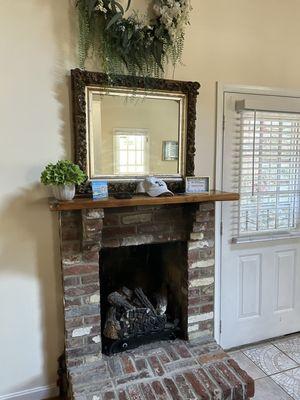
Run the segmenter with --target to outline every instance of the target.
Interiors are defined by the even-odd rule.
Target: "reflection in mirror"
[[[181,176],[183,169],[183,159],[185,138],[184,129],[185,95],[178,95],[162,93],[138,94],[138,92],[129,92],[121,89],[105,92],[98,88],[88,88],[88,99],[89,121],[88,126],[89,170],[90,178],[105,177],[111,178],[124,177],[140,177],[144,175],[171,176]]]

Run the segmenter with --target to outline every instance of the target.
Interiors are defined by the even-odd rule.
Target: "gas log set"
[[[179,320],[169,321],[167,313],[167,295],[156,292],[153,296],[153,301],[151,302],[140,286],[132,290],[125,286],[120,289],[110,293],[107,297],[108,306],[103,333],[103,352],[109,355],[119,352],[156,340],[164,340],[175,339],[177,335]]]

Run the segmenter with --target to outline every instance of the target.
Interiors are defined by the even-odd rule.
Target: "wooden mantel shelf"
[[[150,197],[143,195],[137,195],[130,199],[115,199],[113,196],[103,200],[94,200],[90,198],[76,198],[71,201],[59,201],[53,198],[49,199],[49,207],[51,211],[56,211],[79,210],[83,209],[106,208],[128,207],[133,206],[146,206],[170,204],[195,203],[217,201],[234,201],[239,200],[239,194],[231,192],[212,191],[208,193],[198,194],[181,194],[168,197]]]

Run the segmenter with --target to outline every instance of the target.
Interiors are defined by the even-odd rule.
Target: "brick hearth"
[[[64,290],[65,346],[67,373],[69,381],[69,398],[76,400],[123,399],[247,399],[253,395],[253,381],[213,342],[214,300],[214,202],[207,203],[151,206],[143,206],[101,209],[86,209],[74,211],[60,211],[62,270]],[[173,342],[158,342],[116,355],[109,357],[102,355],[101,338],[100,272],[101,266],[101,249],[171,242],[184,242],[186,256],[181,266],[185,278],[178,291],[181,297],[184,311],[183,332],[182,337],[189,341],[177,340]]]
[[[82,368],[73,369],[71,373],[71,381],[75,389],[75,398],[79,400],[98,400],[102,399],[109,400],[131,400],[180,399],[184,400],[193,399],[247,399],[253,396],[254,388],[253,382],[244,371],[240,369],[236,362],[229,358],[225,352],[213,341],[201,343],[197,342],[188,343],[180,340],[172,342],[159,342],[148,345],[111,357],[104,356],[102,360],[83,370]]]

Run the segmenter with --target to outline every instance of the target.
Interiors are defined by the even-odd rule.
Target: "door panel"
[[[226,349],[263,340],[282,335],[300,331],[300,267],[299,260],[300,238],[281,239],[261,241],[252,241],[237,244],[232,241],[235,234],[238,202],[223,202],[222,207],[222,215],[223,233],[221,239],[221,325],[220,344]],[[238,182],[234,179],[236,175],[233,170],[237,167],[232,155],[237,151],[236,138],[236,118],[235,104],[236,100],[242,100],[250,96],[251,101],[259,99],[260,104],[276,104],[277,109],[281,103],[285,111],[289,106],[300,112],[300,99],[275,96],[249,95],[241,93],[228,93],[224,94],[224,112],[225,122],[223,152],[223,182],[222,189],[226,191],[238,191]]]
[[[260,315],[261,305],[261,259],[260,255],[244,255],[239,257],[239,319],[250,317],[258,316]]]
[[[290,250],[286,251],[280,251],[275,253],[275,291],[274,295],[275,303],[275,312],[290,311],[294,308],[294,299],[295,293],[294,289],[295,277],[295,250]]]

